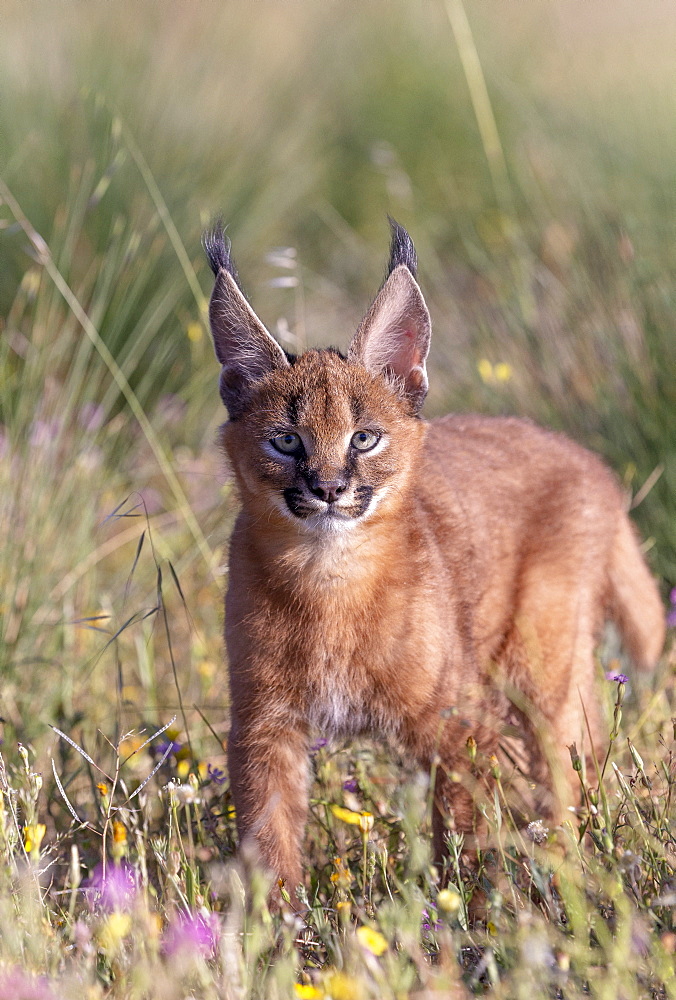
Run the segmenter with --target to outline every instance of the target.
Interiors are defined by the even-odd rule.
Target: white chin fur
[[[316,511],[304,518],[300,518],[290,510],[283,497],[274,497],[273,502],[277,510],[304,530],[313,534],[338,534],[350,530],[359,522],[367,519],[372,509],[376,506],[375,497],[365,512],[358,517],[354,517],[341,511],[340,507],[334,507],[329,514],[329,505],[315,498]]]
[[[334,534],[344,532],[353,528],[367,513],[357,518],[345,515],[339,516],[323,511],[319,511],[303,519],[297,519],[308,530],[313,532]]]

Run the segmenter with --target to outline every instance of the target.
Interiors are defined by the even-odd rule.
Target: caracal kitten
[[[314,738],[370,735],[388,739],[427,769],[436,760],[434,839],[438,859],[451,826],[471,843],[478,826],[472,793],[483,760],[506,752],[530,778],[553,787],[550,814],[572,799],[570,744],[588,749],[601,735],[594,648],[606,617],[616,620],[636,668],[653,668],[664,642],[664,610],[626,512],[625,497],[614,476],[597,457],[567,438],[520,419],[457,414],[427,421],[420,416],[428,385],[426,366],[431,330],[429,313],[416,279],[416,254],[407,232],[394,222],[388,276],[344,355],[333,348],[289,355],[274,340],[243,296],[221,226],[204,238],[215,280],[209,315],[220,371],[220,394],[229,414],[221,439],[235,476],[241,507],[231,539],[225,630],[233,707],[227,757],[240,840],[253,843],[264,866],[293,893],[302,876],[302,847],[309,792],[308,750]],[[467,737],[476,740],[476,763],[469,769]]]

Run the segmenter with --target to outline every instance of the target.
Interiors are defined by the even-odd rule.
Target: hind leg
[[[599,748],[601,733],[601,712],[595,689],[595,672],[594,650],[598,620],[597,602],[589,586],[570,586],[570,576],[547,566],[544,570],[532,571],[524,582],[514,626],[505,650],[507,671],[511,682],[524,699],[523,711],[528,715],[533,734],[531,758],[536,779],[545,779],[555,795],[549,813],[557,819],[578,796],[578,779],[572,767],[568,747],[574,743],[581,754],[590,755],[591,747]]]

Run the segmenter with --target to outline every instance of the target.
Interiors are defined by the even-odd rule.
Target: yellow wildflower
[[[135,734],[131,734],[121,741],[118,748],[119,755],[124,760],[136,753],[143,744],[144,740],[139,736]]]
[[[118,951],[123,940],[127,935],[131,928],[131,918],[128,913],[112,912],[107,918],[101,927],[97,935],[99,944],[102,950],[110,954]]]
[[[27,853],[35,856],[39,855],[40,847],[44,836],[46,832],[46,826],[43,824],[27,825],[24,829],[24,846]]]
[[[349,824],[358,826],[363,833],[370,831],[373,827],[374,819],[372,814],[368,811],[356,812],[337,805],[331,805],[331,811],[335,817]]]
[[[494,365],[493,372],[496,381],[504,383],[511,379],[513,372],[512,367],[509,363],[503,362],[499,362]]]
[[[330,807],[332,812],[335,817],[347,823],[354,825],[360,825],[361,814],[335,804]]]
[[[338,857],[333,860],[336,871],[331,874],[330,879],[338,888],[349,889],[352,881],[352,876],[349,868],[345,866],[342,858]]]
[[[203,679],[208,680],[214,677],[217,671],[217,665],[213,660],[203,659],[197,665],[197,671]]]
[[[187,334],[188,338],[191,342],[196,343],[202,339],[203,333],[202,325],[197,322],[191,322],[187,328]]]
[[[342,972],[334,971],[327,976],[324,981],[325,995],[333,1000],[362,1000],[365,994],[361,983],[356,979]]]
[[[190,772],[190,760],[186,759],[178,761],[176,768],[177,775],[182,779],[186,778]]]
[[[113,839],[115,843],[122,844],[127,842],[127,832],[123,823],[118,820],[114,820],[112,825],[113,827]]]
[[[512,366],[506,362],[498,362],[494,365],[487,358],[483,358],[478,361],[477,368],[478,372],[483,382],[488,385],[494,385],[497,383],[506,383],[512,378],[513,372]]]
[[[299,984],[297,982],[294,986],[294,992],[295,996],[304,1000],[321,1000],[323,993],[315,987],[311,985]]]
[[[387,950],[388,946],[387,940],[381,933],[366,926],[360,926],[356,932],[359,942],[366,950],[379,957]]]
[[[101,782],[96,785],[97,789],[102,797],[108,796],[109,792],[108,786],[105,782]]]
[[[493,367],[490,361],[483,357],[478,363],[477,368],[479,375],[484,383],[490,383],[493,379]]]

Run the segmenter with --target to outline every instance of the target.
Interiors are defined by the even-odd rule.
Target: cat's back
[[[620,492],[613,475],[600,458],[563,434],[542,428],[528,419],[512,417],[491,417],[473,414],[454,414],[430,420],[427,424],[421,483],[433,481],[436,489],[443,488],[443,482],[457,496],[475,496],[494,506],[497,500],[518,502],[527,505],[538,504],[553,493],[565,493],[568,497],[576,492],[590,497],[599,496],[621,503]]]
[[[517,610],[520,589],[528,574],[535,573],[573,588],[582,576],[596,590],[602,590],[605,571],[617,529],[624,516],[622,494],[611,471],[596,456],[560,433],[546,430],[525,419],[454,415],[428,421],[417,483],[419,509],[445,561],[453,567],[453,587],[475,608],[473,630],[479,658],[493,656]]]

